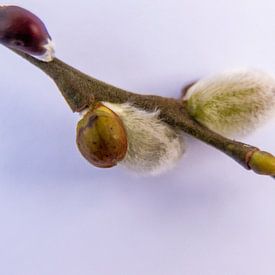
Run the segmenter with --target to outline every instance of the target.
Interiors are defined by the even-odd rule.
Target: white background
[[[242,275],[275,274],[275,181],[268,177],[260,176],[247,171],[223,154],[200,142],[188,137],[188,151],[175,169],[161,176],[148,178],[136,177],[121,168],[102,170],[90,166],[80,155],[75,144],[75,131],[78,115],[71,112],[52,81],[40,71],[2,46],[0,52],[0,269],[0,275],[180,275],[222,275]],[[275,1],[257,0],[206,1],[192,0],[147,0],[27,1],[13,2],[34,12],[44,20],[56,44],[57,56],[68,63],[97,78],[129,90],[168,96],[178,97],[184,84],[216,72],[243,67],[252,67],[275,73]],[[244,141],[275,153],[275,119]]]

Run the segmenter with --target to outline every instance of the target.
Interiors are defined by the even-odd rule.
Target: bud
[[[0,6],[0,43],[12,49],[18,50],[33,56],[41,60],[48,62],[53,59],[54,51],[53,44],[50,36],[45,26],[41,20],[35,15],[29,11],[20,7],[14,6]]]
[[[275,176],[275,157],[271,154],[267,152],[263,151],[255,151],[252,155],[248,163],[248,166],[255,172],[262,175],[266,175]]]
[[[124,125],[126,132],[127,132],[128,146],[127,154],[120,164],[141,175],[156,175],[164,172],[174,167],[183,154],[185,149],[182,132],[173,128],[159,118],[159,111],[149,112],[135,107],[128,103],[118,104],[104,102],[104,104],[118,114]]]
[[[274,113],[275,107],[275,79],[267,74],[257,71],[249,71],[241,70],[222,74],[199,81],[190,88],[184,98],[187,102],[189,114],[199,122],[214,131],[228,137],[244,136],[252,132],[257,127],[261,125]]]
[[[127,136],[122,122],[118,116],[113,111],[101,104],[97,104],[94,109],[88,111],[79,122],[77,126],[77,138],[76,138],[78,147],[83,156],[91,163],[97,167],[106,168],[114,166],[125,157],[127,150]]]

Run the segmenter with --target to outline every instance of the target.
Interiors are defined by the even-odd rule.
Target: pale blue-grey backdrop
[[[188,151],[175,169],[161,176],[148,178],[132,176],[121,168],[102,170],[93,168],[81,157],[75,145],[75,126],[79,116],[71,112],[52,81],[44,74],[13,53],[0,46],[0,95],[0,275],[180,275],[221,275],[243,275],[274,274],[275,234],[275,181],[268,177],[260,176],[247,171],[221,153],[198,141],[187,137]],[[193,1],[183,0],[147,0],[36,1],[26,0],[12,2],[33,11],[44,20],[55,42],[58,57],[95,77],[126,89],[177,97],[184,84],[219,71],[244,67],[259,68],[275,74],[275,3],[270,0]],[[275,119],[244,141],[275,153]]]

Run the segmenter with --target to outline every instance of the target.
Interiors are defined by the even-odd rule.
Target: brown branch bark
[[[187,112],[186,104],[183,100],[163,97],[152,95],[143,95],[126,91],[103,82],[91,77],[68,65],[62,61],[56,58],[52,61],[47,63],[38,60],[26,54],[15,51],[18,54],[46,73],[49,77],[53,79],[73,112],[79,112],[98,101],[106,101],[114,103],[122,103],[129,102],[135,106],[148,111],[152,111],[158,109],[160,110],[160,118],[173,127],[176,127],[196,138],[220,150],[232,158],[247,169],[252,169],[257,173],[264,174],[263,172],[250,166],[250,161],[255,152],[262,152],[256,147],[226,138],[212,131],[196,122]]]

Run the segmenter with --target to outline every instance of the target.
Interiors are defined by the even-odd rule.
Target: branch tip
[[[252,170],[258,174],[264,175],[268,175],[273,177],[274,179],[275,175],[275,157],[271,154],[267,152],[263,151],[254,151],[248,163],[248,165]]]

